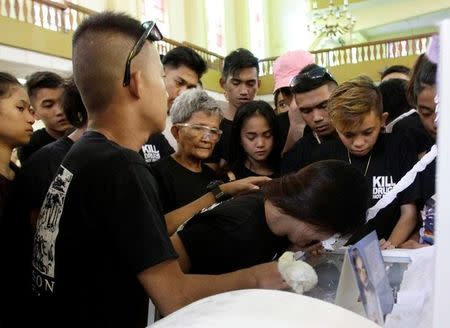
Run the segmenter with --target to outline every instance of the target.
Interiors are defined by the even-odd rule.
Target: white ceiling
[[[23,79],[28,75],[36,71],[45,70],[49,70],[66,77],[70,75],[72,70],[72,65],[71,60],[39,53],[23,49],[16,48],[3,45],[0,45],[0,70],[9,72],[18,78]]]
[[[398,34],[401,35],[407,34],[410,35],[418,34],[427,29],[433,30],[437,30],[438,23],[443,20],[450,17],[450,8],[447,9],[438,11],[438,12],[429,13],[406,19],[402,21],[384,25],[378,26],[368,29],[359,31],[368,39],[377,39],[386,35]]]

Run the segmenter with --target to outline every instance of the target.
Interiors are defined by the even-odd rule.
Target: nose
[[[365,143],[365,138],[362,136],[355,136],[353,140],[353,147],[356,149],[360,149],[364,146],[366,142]]]
[[[315,123],[319,123],[319,122],[323,121],[324,117],[322,111],[317,109],[314,109],[313,112],[313,120]]]
[[[265,141],[263,137],[257,137],[256,140],[256,147],[259,148],[263,148],[265,144]]]
[[[203,135],[202,136],[201,140],[205,142],[213,142],[213,135],[211,131],[204,131]]]
[[[248,95],[249,91],[247,86],[244,84],[243,83],[240,87],[239,91],[240,93],[240,95]]]
[[[54,109],[55,107],[56,116],[65,116],[63,111],[62,108],[61,104],[55,104]]]
[[[433,127],[436,131],[437,129],[437,125],[438,127],[436,118],[437,114],[435,112],[432,118],[433,122]]]
[[[33,125],[35,121],[34,115],[28,110],[24,111],[26,112],[26,119],[27,123],[30,123],[28,124]]]
[[[187,86],[188,85],[183,85],[178,88],[178,92],[177,94],[178,96],[182,94],[182,93],[188,89]]]

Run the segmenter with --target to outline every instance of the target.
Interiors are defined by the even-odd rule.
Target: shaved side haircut
[[[142,28],[140,22],[124,14],[109,12],[105,12],[89,17],[80,24],[73,37],[73,76],[88,112],[97,112],[103,110],[110,104],[113,97],[114,90],[122,83],[127,56],[134,44],[142,34]],[[137,58],[132,63],[132,67],[138,62]]]

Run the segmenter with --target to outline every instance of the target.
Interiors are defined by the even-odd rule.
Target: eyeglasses
[[[298,93],[311,90],[311,84],[315,85],[316,84],[325,81],[331,81],[337,83],[331,74],[327,70],[325,67],[318,67],[306,72],[300,73],[293,78],[290,84],[290,88],[294,93]]]
[[[198,136],[204,137],[209,136],[209,137],[211,141],[215,141],[219,140],[220,136],[222,135],[223,131],[219,129],[206,126],[198,124],[182,123],[178,123],[174,126],[181,127],[189,127],[193,135]]]
[[[156,23],[152,21],[147,21],[142,24],[143,29],[144,27],[144,32],[135,44],[129,54],[127,58],[123,83],[124,88],[130,84],[130,67],[132,59],[136,57],[139,53],[144,45],[146,40],[153,41],[159,41],[163,39],[163,36],[156,25]]]

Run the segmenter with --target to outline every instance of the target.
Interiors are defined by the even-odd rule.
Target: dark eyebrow
[[[325,100],[321,102],[312,106],[308,107],[300,107],[297,109],[302,110],[311,110],[318,107],[323,105],[329,102],[327,101],[329,100]]]
[[[193,88],[197,87],[197,83],[193,84],[191,84],[183,78],[179,76],[176,77],[180,80],[181,83],[185,85],[189,88]]]

